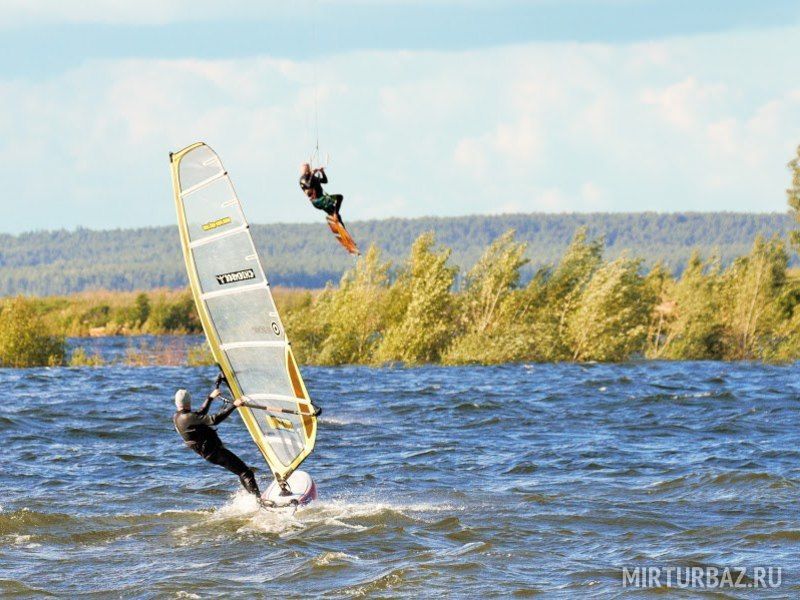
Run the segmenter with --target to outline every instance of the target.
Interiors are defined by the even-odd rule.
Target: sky
[[[297,186],[298,164],[311,156],[319,140],[320,157],[328,163],[329,191],[345,195],[345,220],[522,212],[651,211],[784,212],[789,175],[786,165],[800,143],[800,87],[796,58],[800,53],[800,5],[796,1],[706,0],[321,0],[212,2],[208,0],[0,0],[0,164],[2,232],[84,227],[102,229],[174,224],[168,154],[196,141],[206,141],[221,155],[252,223],[319,221]]]

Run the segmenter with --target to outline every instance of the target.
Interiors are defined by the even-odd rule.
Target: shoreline
[[[129,335],[81,336],[66,338],[67,350],[65,364],[42,367],[0,367],[3,370],[52,369],[128,367],[209,367],[215,364],[202,334],[133,334]],[[611,367],[639,367],[643,365],[661,366],[680,363],[697,364],[791,368],[799,360],[771,361],[744,359],[733,360],[648,358],[641,356],[618,362],[587,361],[583,362],[570,361],[482,363],[477,362],[454,364],[441,361],[411,365],[396,362],[376,363],[346,363],[334,365],[306,362],[301,367],[345,369],[351,368],[382,369],[439,368],[513,368],[534,369],[538,367],[571,366],[578,368]]]

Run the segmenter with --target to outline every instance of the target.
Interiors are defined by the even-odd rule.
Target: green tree
[[[30,367],[62,364],[65,353],[65,341],[63,336],[55,335],[51,332],[37,312],[35,302],[20,296],[6,303],[0,315],[0,365],[7,367]]]
[[[317,364],[321,346],[328,334],[326,314],[329,303],[329,297],[336,291],[330,284],[318,297],[315,301],[311,293],[305,293],[300,301],[295,301],[287,310],[280,312],[297,361],[302,364]]]
[[[709,263],[704,263],[696,251],[690,259],[679,280],[672,286],[666,297],[659,306],[665,321],[665,334],[662,343],[652,352],[651,357],[684,360],[720,359],[722,355],[724,327],[721,316],[720,295],[721,284],[718,263],[713,260]]]
[[[139,326],[146,322],[149,316],[151,308],[149,299],[146,293],[142,292],[137,295],[134,302],[135,311],[134,312],[134,317],[135,321]]]
[[[148,319],[144,329],[151,333],[202,333],[202,326],[196,311],[194,302],[191,292],[187,290],[174,300],[163,299],[155,304],[149,312]]]
[[[115,308],[108,317],[108,323],[112,323],[121,328],[138,329],[146,322],[150,314],[150,301],[146,293],[142,292],[137,295],[132,303],[126,303]]]
[[[778,302],[778,311],[782,318],[771,337],[773,344],[764,354],[764,360],[785,362],[798,360],[800,356],[800,279],[795,277],[787,280],[784,291]]]
[[[656,296],[639,273],[641,262],[622,257],[612,262],[605,264],[596,271],[581,292],[576,310],[568,316],[567,328],[572,350],[572,359],[578,361],[626,361],[633,353],[642,351],[646,340],[648,325]]]
[[[586,228],[578,228],[567,250],[554,270],[544,269],[540,270],[522,293],[518,295],[514,319],[517,324],[516,344],[513,351],[518,360],[547,361],[572,360],[573,354],[567,329],[571,316],[577,309],[584,290],[597,270],[602,265],[603,239],[589,240]]]
[[[783,242],[777,238],[767,241],[758,236],[749,255],[738,259],[726,270],[723,279],[723,301],[726,331],[726,344],[725,359],[757,359],[771,353],[774,333],[778,328],[782,315],[781,299],[786,281],[788,258]]]
[[[390,263],[381,261],[379,249],[373,244],[364,256],[359,259],[354,268],[344,274],[337,290],[331,291],[319,304],[314,316],[322,321],[327,334],[321,345],[315,362],[322,364],[344,364],[370,361],[379,342],[384,325],[385,303],[388,285]]]
[[[435,239],[433,233],[425,233],[414,242],[408,262],[392,288],[389,299],[389,316],[397,320],[389,326],[377,350],[376,359],[380,362],[403,362],[409,364],[428,363],[438,361],[451,339],[453,331],[453,303],[451,291],[457,269],[446,265],[451,254],[449,249],[434,249]]]
[[[447,353],[445,361],[451,363],[479,362],[484,363],[499,363],[514,359],[514,348],[509,338],[513,336],[515,311],[510,301],[520,279],[520,270],[529,260],[525,258],[526,244],[516,242],[514,230],[509,230],[493,242],[467,275],[463,291],[458,298],[458,325],[461,333]]]
[[[790,212],[794,217],[796,222],[800,222],[800,146],[798,146],[795,157],[786,165],[792,173],[791,182],[791,186],[786,190],[788,203]],[[791,240],[795,248],[800,249],[800,230],[795,229],[791,233]]]
[[[669,294],[675,283],[670,273],[662,262],[657,262],[645,278],[645,284],[654,299],[655,305],[651,314],[645,353],[647,357],[658,357],[666,337],[666,328],[674,310],[674,303],[669,299]]]
[[[80,319],[82,324],[89,328],[100,327],[107,325],[110,319],[111,307],[107,304],[100,304],[89,308],[82,314]]]

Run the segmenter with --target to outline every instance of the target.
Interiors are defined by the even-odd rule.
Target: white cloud
[[[331,191],[345,193],[345,218],[485,212],[599,210],[783,210],[787,174],[784,166],[800,139],[800,96],[789,62],[774,59],[800,49],[800,31],[794,29],[765,35],[751,33],[618,46],[591,44],[534,44],[467,52],[355,52],[326,58],[317,65],[321,152],[331,152]],[[296,186],[296,164],[311,153],[315,143],[313,64],[258,57],[238,60],[97,60],[41,81],[0,80],[0,175],[5,183],[4,208],[7,229],[86,225],[99,227],[173,223],[167,153],[202,138],[221,153],[254,222],[316,220]],[[745,62],[725,51],[728,46],[754,55]]]
[[[718,83],[701,84],[693,75],[683,80],[660,89],[647,88],[642,92],[641,97],[644,104],[653,105],[664,120],[671,124],[683,129],[688,129],[698,125],[706,115],[703,114],[707,108],[718,103],[731,93],[726,85]]]

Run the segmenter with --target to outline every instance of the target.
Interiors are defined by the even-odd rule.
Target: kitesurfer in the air
[[[338,218],[339,222],[343,224],[340,214],[340,210],[343,200],[343,196],[339,194],[328,194],[323,190],[322,185],[328,183],[328,179],[323,167],[316,168],[312,169],[310,163],[302,163],[300,167],[301,175],[299,181],[300,186],[314,207],[332,216]]]
[[[211,463],[225,468],[238,476],[243,487],[260,501],[261,495],[254,473],[240,458],[224,446],[217,433],[215,427],[229,417],[233,410],[242,404],[242,399],[237,399],[214,414],[208,414],[211,404],[220,394],[219,388],[224,378],[221,374],[217,379],[215,388],[208,396],[198,410],[192,412],[190,394],[186,389],[177,390],[175,397],[176,413],[172,416],[175,428],[189,448]]]

